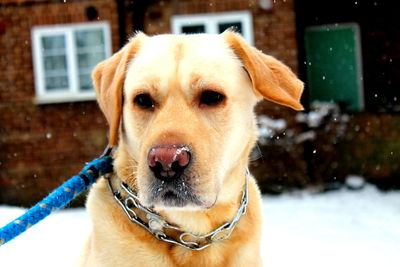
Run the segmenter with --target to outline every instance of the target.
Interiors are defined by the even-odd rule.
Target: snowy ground
[[[311,194],[302,192],[278,197],[263,197],[264,228],[262,253],[265,266],[272,267],[300,266],[315,267],[379,266],[390,267],[400,266],[400,192],[381,193],[371,186],[359,191],[350,191],[346,190],[323,194]],[[0,266],[18,266],[71,266],[90,228],[89,218],[83,209],[71,209],[59,212],[51,216],[21,236],[0,248]],[[0,227],[22,213],[23,209],[0,206]]]

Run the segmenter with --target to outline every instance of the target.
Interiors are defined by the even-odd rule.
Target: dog
[[[76,266],[261,266],[260,245],[262,221],[260,192],[254,178],[246,172],[249,161],[249,155],[257,139],[257,131],[254,107],[262,98],[298,110],[303,110],[300,100],[304,85],[288,67],[273,57],[264,54],[250,45],[238,34],[228,30],[221,34],[165,35],[148,36],[139,32],[118,52],[95,67],[92,76],[100,108],[104,114],[109,125],[109,146],[114,148],[114,175],[97,182],[90,191],[86,205],[93,222],[93,229]],[[134,221],[132,217],[141,222],[145,227]]]

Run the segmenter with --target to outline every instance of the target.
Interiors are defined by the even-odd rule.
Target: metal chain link
[[[196,235],[182,230],[178,227],[170,224],[161,216],[154,211],[140,204],[138,196],[123,182],[120,185],[123,190],[129,195],[124,200],[119,191],[113,189],[110,179],[107,179],[110,190],[118,204],[120,205],[130,220],[138,224],[152,234],[159,240],[181,246],[188,249],[197,251],[202,250],[208,247],[212,244],[226,239],[230,237],[234,229],[241,217],[245,214],[248,203],[248,180],[249,172],[247,168],[246,172],[244,188],[241,199],[241,205],[232,221],[226,223],[209,233],[204,235]],[[181,232],[179,235],[179,239],[177,240],[165,233],[164,229],[169,229]],[[138,209],[146,213],[147,222],[142,220],[133,209],[134,208]],[[187,240],[188,237],[201,241],[196,242]]]

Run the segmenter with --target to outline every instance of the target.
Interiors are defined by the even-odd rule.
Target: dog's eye
[[[222,94],[215,91],[207,90],[205,91],[203,91],[200,96],[200,105],[213,106],[215,106],[221,103],[225,98],[226,97]]]
[[[153,109],[154,107],[154,103],[150,95],[145,93],[144,94],[140,94],[135,97],[134,99],[134,103],[139,107],[143,109]]]

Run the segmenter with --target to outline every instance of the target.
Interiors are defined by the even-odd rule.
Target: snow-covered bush
[[[324,190],[340,187],[345,182],[345,178],[348,174],[346,169],[341,166],[341,156],[336,147],[339,142],[345,135],[349,118],[347,114],[341,113],[339,106],[333,103],[315,102],[308,112],[297,113],[294,120],[282,118],[271,118],[265,115],[258,116],[259,134],[259,143],[260,149],[263,155],[262,162],[258,164],[258,168],[264,168],[264,170],[259,170],[258,173],[266,181],[261,183],[262,186],[269,187],[273,186],[273,189],[269,188],[265,191],[274,191],[285,190],[285,188],[291,188],[306,187],[310,185],[316,186]]]
[[[265,115],[259,115],[258,118],[258,122],[259,142],[263,145],[265,145],[269,143],[268,141],[272,139],[276,138],[276,136],[284,132],[285,132],[287,125],[286,121],[283,119],[272,119]]]

